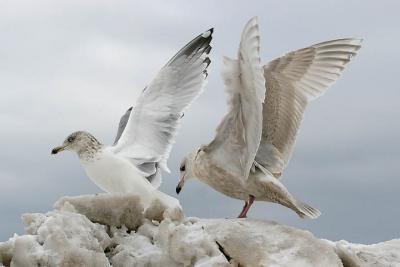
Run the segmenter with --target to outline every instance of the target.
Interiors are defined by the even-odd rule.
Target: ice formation
[[[271,221],[247,219],[210,219],[186,218],[183,214],[168,210],[159,203],[154,203],[144,211],[137,195],[99,194],[74,197],[64,197],[55,203],[55,209],[45,214],[36,213],[24,214],[22,218],[26,226],[26,234],[21,236],[15,235],[7,241],[0,244],[0,266],[26,267],[35,266],[163,266],[194,266],[198,267],[219,266],[345,266],[400,266],[400,240],[394,240],[374,245],[364,245],[352,244],[345,241],[334,242],[317,239],[309,232],[281,225]]]

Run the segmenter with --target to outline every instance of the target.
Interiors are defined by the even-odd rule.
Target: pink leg
[[[247,217],[247,213],[253,203],[255,198],[253,197],[255,196],[249,195],[249,197],[248,201],[245,201],[245,204],[243,208],[241,213],[239,214],[238,218],[245,218]]]
[[[245,205],[244,205],[242,210],[238,217],[239,218],[245,218],[244,215],[245,210],[246,210],[248,205],[248,201],[245,201]]]

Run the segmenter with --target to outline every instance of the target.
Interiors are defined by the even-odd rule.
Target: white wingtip
[[[318,218],[321,214],[321,212],[317,209],[312,207],[305,203],[298,201],[296,206],[299,210],[299,216],[302,218],[306,217],[311,219],[315,219]]]
[[[247,24],[254,24],[252,25],[258,24],[258,16],[255,16],[253,17],[249,20]]]
[[[265,96],[265,80],[261,64],[260,53],[260,34],[258,22],[258,17],[252,17],[245,26],[242,32],[239,53],[239,58],[243,58],[243,56],[248,60],[254,74],[254,77],[252,77],[256,89],[255,93],[258,99],[264,102]]]
[[[212,28],[202,34],[203,39],[204,38],[207,38],[212,34],[214,29]]]
[[[258,25],[258,17],[256,16],[252,18],[245,24],[245,25],[242,32],[242,40],[247,38],[244,36],[249,35],[249,30],[254,27],[256,32],[256,34],[254,34],[259,36],[258,30],[259,32]]]

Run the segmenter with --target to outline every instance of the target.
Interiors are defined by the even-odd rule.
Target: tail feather
[[[312,207],[305,203],[298,201],[296,204],[297,211],[298,215],[302,218],[306,217],[311,219],[315,219],[319,217],[321,214],[321,212],[319,210]]]

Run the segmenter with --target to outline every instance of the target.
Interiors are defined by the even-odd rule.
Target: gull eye
[[[180,170],[181,172],[185,171],[185,165],[182,165],[180,168]]]
[[[67,141],[71,143],[73,142],[75,138],[71,136],[72,137],[68,137]]]

